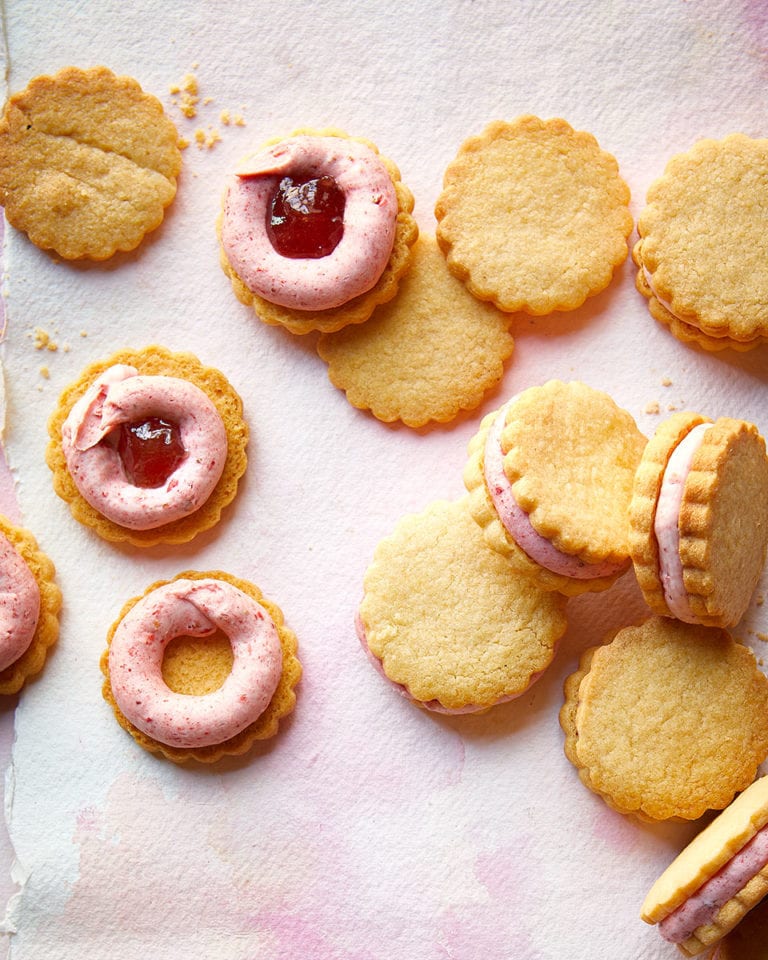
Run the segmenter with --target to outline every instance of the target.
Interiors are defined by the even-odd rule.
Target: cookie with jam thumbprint
[[[222,571],[187,571],[168,581],[158,581],[126,603],[108,633],[107,648],[100,659],[104,680],[102,692],[120,725],[145,749],[179,764],[192,760],[207,763],[249,751],[256,741],[274,737],[281,720],[293,711],[296,700],[295,690],[302,673],[295,634],[287,627],[282,610],[252,583]]]
[[[48,425],[50,439],[46,456],[57,494],[68,503],[73,516],[108,541],[126,541],[136,546],[186,542],[217,523],[223,510],[236,496],[239,479],[246,470],[248,433],[240,397],[220,371],[204,365],[191,353],[174,353],[153,344],[141,350],[123,350],[88,367],[79,378],[63,392]]]
[[[335,332],[348,324],[365,322],[377,306],[394,298],[400,279],[408,268],[418,229],[412,214],[414,200],[410,191],[401,181],[398,168],[369,141],[351,137],[337,129],[299,129],[287,138],[273,139],[242,160],[227,182],[218,227],[222,268],[229,277],[239,300],[254,309],[260,320],[273,325],[281,324],[297,335],[312,331]]]
[[[34,77],[24,90],[9,97],[0,124],[0,199],[8,221],[41,249],[52,250],[65,259],[106,260],[118,251],[131,251],[139,245],[146,233],[158,227],[175,195],[181,160],[177,131],[157,98],[143,91],[138,82],[129,76],[118,76],[104,66],[85,69],[69,66],[52,75]]]
[[[39,547],[33,535],[27,530],[12,523],[0,514],[0,576],[2,580],[2,601],[0,605],[0,694],[9,695],[18,692],[29,678],[40,672],[50,649],[58,639],[59,625],[58,616],[62,600],[61,592],[55,581],[55,570],[53,562]]]

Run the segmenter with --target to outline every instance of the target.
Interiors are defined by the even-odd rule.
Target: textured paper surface
[[[563,116],[617,156],[638,214],[648,186],[671,156],[703,136],[765,135],[768,32],[763,4],[720,2],[460,2],[313,4],[188,1],[184,4],[8,0],[5,12],[10,90],[60,66],[104,63],[160,96],[183,135],[191,137],[177,198],[160,230],[135,253],[98,265],[61,263],[6,229],[6,445],[22,518],[56,562],[65,599],[60,642],[40,678],[19,696],[5,801],[21,890],[6,919],[12,960],[222,957],[228,960],[467,960],[481,955],[541,960],[677,956],[637,915],[645,893],[659,871],[698,828],[694,825],[645,826],[614,813],[584,788],[564,756],[557,718],[563,682],[583,648],[646,612],[630,576],[608,593],[571,602],[569,630],[552,668],[527,695],[482,717],[442,718],[424,714],[389,690],[358,648],[353,621],[364,571],[376,544],[405,512],[418,511],[433,498],[461,496],[465,449],[482,416],[514,392],[552,377],[578,379],[606,390],[649,432],[673,407],[743,417],[767,429],[766,351],[709,356],[679,343],[651,320],[627,262],[609,289],[572,314],[513,320],[517,346],[500,389],[476,412],[447,427],[417,431],[382,424],[352,408],[330,384],[310,338],[300,339],[261,324],[236,300],[219,266],[214,226],[224,176],[242,154],[268,137],[303,125],[336,126],[371,139],[396,162],[416,197],[420,228],[430,232],[443,171],[463,140],[492,120],[529,112]],[[76,523],[54,495],[44,457],[47,418],[59,393],[91,360],[154,341],[193,352],[225,373],[243,397],[252,433],[249,468],[238,499],[217,528],[185,547],[142,551],[106,544]],[[101,698],[98,662],[107,629],[124,602],[152,581],[188,569],[223,568],[254,581],[281,606],[298,637],[305,672],[296,713],[274,741],[214,770],[181,769],[147,755],[118,727]],[[168,90],[188,72],[196,74],[202,100],[193,119],[183,118]],[[756,605],[736,633],[760,653],[767,617]],[[59,349],[36,351],[31,332],[45,329]],[[222,136],[211,150],[194,144],[197,128]],[[244,114],[245,126],[222,125],[223,109]]]

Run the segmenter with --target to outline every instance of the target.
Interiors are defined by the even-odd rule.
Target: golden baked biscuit
[[[358,628],[360,639],[376,668],[404,694],[424,708],[447,713],[474,713],[523,694],[553,660],[557,643],[566,629],[565,598],[539,589],[531,579],[513,575],[502,557],[487,547],[479,529],[468,513],[466,496],[457,502],[436,501],[419,514],[403,517],[392,534],[380,543],[364,578],[364,596],[359,609]]]
[[[93,529],[106,540],[146,547],[164,543],[183,543],[218,523],[222,511],[236,496],[239,481],[247,466],[248,425],[244,419],[241,398],[220,371],[203,365],[192,353],[173,353],[158,345],[150,345],[142,349],[119,351],[107,359],[95,362],[85,369],[78,379],[64,390],[48,423],[49,441],[45,458],[53,474],[54,491],[68,504],[73,516],[80,522]],[[172,377],[192,384],[205,394],[220,416],[226,434],[227,452],[220,478],[206,500],[193,512],[181,518],[147,529],[133,529],[108,518],[83,497],[68,467],[62,443],[62,428],[74,406],[105,371],[117,364],[135,368],[139,375]],[[100,442],[110,444],[109,435]]]
[[[128,601],[109,630],[106,649],[101,658],[101,669],[105,678],[102,689],[103,697],[111,707],[119,724],[147,751],[160,754],[176,763],[183,763],[193,760],[203,763],[213,763],[226,756],[240,755],[251,749],[256,741],[270,738],[277,733],[280,721],[293,711],[296,700],[295,689],[302,675],[302,668],[297,656],[297,642],[295,634],[286,626],[282,609],[265,597],[253,583],[219,570],[210,572],[186,571],[169,580],[158,581],[150,585],[144,593]],[[266,707],[256,720],[227,740],[200,746],[180,746],[163,742],[133,724],[124,714],[117,702],[110,676],[110,648],[117,630],[131,610],[141,601],[149,597],[161,587],[179,582],[205,580],[222,581],[233,586],[260,605],[275,626],[282,654],[282,670],[277,686]],[[198,637],[181,633],[166,644],[162,664],[162,680],[170,692],[197,699],[206,697],[221,689],[232,669],[233,653],[231,641],[220,628],[210,636]]]
[[[744,917],[768,892],[768,777],[762,777],[747,788],[684,849],[652,886],[642,907],[641,918],[651,924],[658,924],[660,933],[665,940],[676,944],[685,956],[696,956],[719,941],[736,926]]]
[[[296,309],[271,302],[249,288],[233,267],[221,242],[224,212],[218,217],[217,230],[220,242],[220,264],[231,282],[236,296],[244,305],[252,307],[259,319],[268,324],[285,326],[293,334],[305,334],[313,331],[334,332],[348,325],[361,323],[368,319],[378,305],[388,302],[396,295],[400,280],[410,267],[411,249],[418,236],[418,226],[412,215],[414,200],[411,191],[402,183],[399,170],[391,160],[381,155],[373,143],[363,138],[353,137],[335,128],[322,129],[302,128],[290,134],[288,138],[276,137],[263,144],[262,149],[294,137],[336,137],[362,144],[375,153],[388,172],[395,190],[397,205],[394,242],[388,262],[373,287],[338,306],[321,309]],[[225,191],[224,206],[227,198]]]
[[[708,956],[708,960],[768,960],[768,900],[763,899],[759,904],[749,911],[745,918],[719,941],[713,951]]]
[[[479,299],[492,301],[502,310],[539,314],[573,309],[609,285],[615,269],[628,255],[627,239],[634,225],[629,209],[630,190],[620,176],[615,158],[601,149],[592,134],[575,130],[563,119],[543,120],[526,114],[511,122],[493,121],[481,135],[468,139],[445,171],[443,190],[436,203],[437,236],[451,269]]]
[[[473,410],[502,377],[505,360],[512,354],[514,343],[509,327],[509,318],[489,304],[479,303],[449,271],[433,237],[423,235],[414,247],[412,267],[403,279],[397,297],[379,308],[365,324],[350,326],[336,333],[321,335],[316,348],[327,365],[330,381],[345,392],[351,405],[368,411],[384,422],[399,420],[411,427],[420,427],[431,421],[449,422],[462,410]]]
[[[101,67],[86,69],[68,67],[51,76],[39,76],[8,100],[0,126],[0,199],[10,224],[27,234],[34,244],[68,259],[105,260],[118,251],[129,251],[138,246],[146,233],[158,227],[176,192],[176,182],[181,166],[177,131],[157,98],[142,91],[137,81]]]
[[[744,352],[768,340],[768,203],[764,184],[768,173],[768,139],[753,139],[741,134],[732,134],[718,141],[707,139],[698,141],[690,150],[670,158],[663,175],[651,185],[647,195],[647,204],[638,221],[639,238],[632,252],[637,269],[637,289],[648,299],[651,316],[668,326],[679,340],[696,343],[707,351],[719,351],[727,347]]]
[[[647,603],[656,613],[713,626],[735,626],[746,611],[764,566],[768,544],[768,460],[764,441],[753,424],[725,417],[714,422],[694,412],[679,412],[661,424],[649,442],[637,472],[630,509],[630,548],[637,578]]]
[[[55,570],[53,562],[39,547],[33,535],[25,529],[13,524],[5,517],[0,514],[0,532],[10,543],[29,569],[39,589],[39,611],[33,636],[25,651],[14,661],[0,671],[0,694],[9,695],[18,692],[28,679],[41,671],[50,649],[58,639],[59,627],[58,616],[62,601],[61,591],[55,582]]]
[[[627,515],[634,476],[646,442],[629,413],[619,408],[608,395],[579,382],[551,381],[541,386],[528,388],[482,420],[480,429],[471,442],[463,479],[470,494],[470,512],[483,529],[488,544],[506,558],[517,571],[533,578],[544,588],[571,595],[605,589],[630,567],[627,537]]]
[[[577,769],[583,783],[616,810],[645,820],[696,819],[709,810],[720,810],[753,781],[758,767],[768,755],[768,680],[757,667],[753,653],[720,629],[687,624],[669,618],[652,617],[640,626],[622,628],[608,644],[586,650],[576,671],[566,679],[560,721],[565,734],[565,754]]]

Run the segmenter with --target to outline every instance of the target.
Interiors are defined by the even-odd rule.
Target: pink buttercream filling
[[[302,135],[284,140],[245,160],[231,179],[226,190],[222,228],[222,245],[228,261],[240,279],[253,293],[274,304],[297,310],[317,310],[335,308],[368,291],[375,285],[387,265],[393,247],[398,209],[397,195],[389,173],[377,154],[364,144],[343,137]],[[275,250],[267,233],[266,222],[272,199],[282,179],[287,176],[304,181],[322,176],[331,176],[345,196],[342,239],[330,254],[314,259],[284,257]]]
[[[720,909],[743,889],[749,881],[768,864],[768,827],[763,827],[724,867],[708,880],[682,904],[659,924],[659,930],[664,939],[672,943],[680,943],[692,936],[697,928],[712,921]]]
[[[37,582],[26,563],[9,540],[0,532],[0,670],[4,669],[20,658],[30,645],[36,629],[40,610],[40,590]]]
[[[554,573],[576,579],[591,579],[613,575],[626,567],[627,563],[606,561],[589,565],[577,557],[563,553],[533,528],[529,516],[519,505],[504,469],[504,456],[501,445],[501,438],[506,422],[506,411],[516,398],[512,397],[498,412],[489,429],[484,450],[484,474],[487,490],[501,523],[516,543],[532,561]]]
[[[133,725],[156,740],[173,747],[191,748],[223,743],[257,720],[269,704],[282,673],[282,651],[276,626],[265,609],[253,599],[228,582],[210,578],[197,580],[180,579],[158,587],[131,608],[116,629],[109,649],[109,672],[112,691],[120,710]],[[186,695],[171,691],[162,678],[162,662],[166,645],[176,636],[205,637],[218,629],[226,634],[232,646],[234,660],[231,672],[219,689],[205,695]]]
[[[654,534],[657,540],[659,557],[659,577],[666,603],[673,616],[680,620],[692,623],[696,621],[690,607],[684,583],[682,563],[680,557],[679,519],[685,484],[695,455],[701,445],[703,437],[712,424],[704,423],[696,426],[680,441],[670,455],[664,471],[654,518]]]
[[[134,367],[120,364],[109,367],[74,405],[62,427],[62,447],[69,471],[81,495],[97,511],[119,525],[136,530],[151,529],[184,517],[194,512],[207,500],[222,474],[227,454],[227,436],[221,417],[209,397],[192,383],[178,378],[162,376],[141,376]],[[164,418],[177,424],[185,453],[184,460],[160,487],[140,487],[129,482],[113,438],[121,425],[140,421],[151,416]]]

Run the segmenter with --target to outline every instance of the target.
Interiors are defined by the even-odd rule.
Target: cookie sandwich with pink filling
[[[636,474],[630,509],[630,548],[637,578],[647,603],[656,613],[688,622],[731,627],[739,622],[748,607],[765,562],[768,539],[768,462],[764,440],[754,424],[726,417],[713,421],[695,412],[679,412],[661,424],[647,446]]]
[[[635,472],[647,441],[628,412],[622,409],[606,394],[579,382],[552,381],[523,391],[482,421],[480,429],[471,442],[463,480],[470,493],[470,509],[491,547],[503,556],[517,571],[534,579],[541,587],[570,595],[606,589],[631,566],[627,538],[627,515]]]

